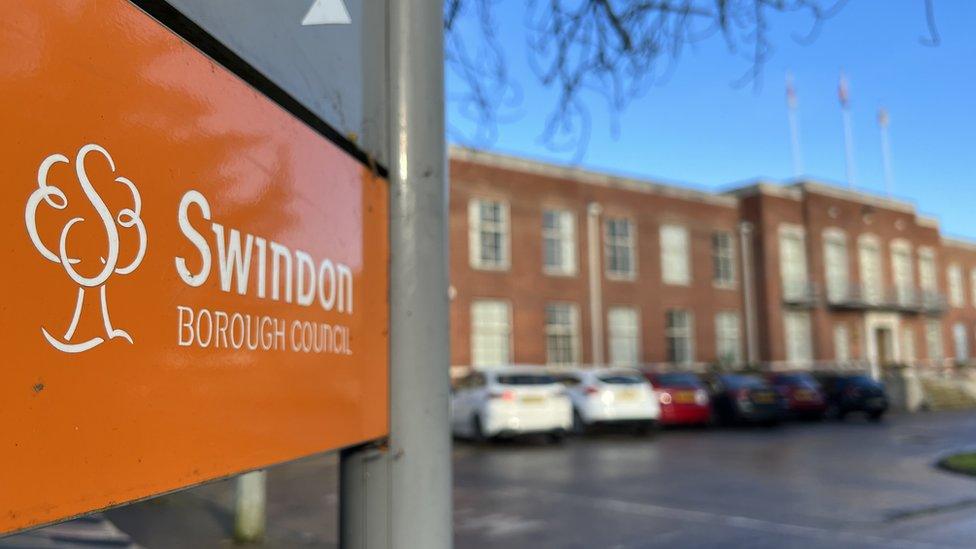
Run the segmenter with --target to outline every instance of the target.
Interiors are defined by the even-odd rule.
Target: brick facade
[[[926,321],[939,320],[945,360],[955,359],[954,324],[964,325],[969,356],[976,352],[976,302],[972,283],[976,274],[976,245],[941,238],[936,221],[917,215],[910,204],[811,182],[785,185],[758,183],[723,193],[709,193],[464,149],[451,150],[450,244],[452,364],[472,364],[472,303],[486,299],[507,303],[510,313],[509,363],[542,364],[547,362],[546,305],[554,303],[573,303],[578,310],[578,363],[608,362],[611,354],[607,316],[612,307],[626,306],[638,312],[638,361],[643,365],[669,362],[665,333],[666,312],[672,310],[691,312],[692,364],[718,362],[716,314],[737,314],[739,341],[738,361],[802,367],[836,360],[835,343],[848,345],[850,361],[910,361],[909,350],[921,361],[931,355],[926,343]],[[472,259],[472,199],[506,207],[505,264],[486,268]],[[548,274],[543,267],[543,212],[549,208],[567,212],[575,228],[575,267],[570,274]],[[612,276],[607,270],[608,219],[628,220],[633,229],[634,271],[631,277]],[[687,235],[690,279],[687,284],[667,284],[663,276],[661,227]],[[826,279],[825,234],[846,240],[847,291]],[[734,273],[732,283],[716,283],[715,235],[732,244]],[[802,238],[806,280],[798,283],[797,269],[780,258],[784,231],[791,238]],[[945,303],[949,264],[960,265],[964,299],[961,307]],[[936,288],[921,292],[919,249],[930,248],[934,253]],[[792,344],[793,354],[810,352],[801,360],[789,356],[786,316],[795,330],[809,318],[809,345]],[[895,289],[893,246],[901,251],[900,290]],[[880,284],[861,281],[861,269],[880,270]],[[905,271],[905,253],[910,255],[911,273]],[[591,257],[590,241],[596,238],[595,257]],[[867,255],[881,260],[860,258],[862,244]],[[791,272],[785,289],[783,267]]]

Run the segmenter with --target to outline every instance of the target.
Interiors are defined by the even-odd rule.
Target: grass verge
[[[976,452],[963,452],[946,457],[940,460],[938,464],[941,468],[949,471],[967,475],[976,476]]]

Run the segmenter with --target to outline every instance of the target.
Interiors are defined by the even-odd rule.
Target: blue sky
[[[764,71],[762,88],[735,88],[729,85],[749,67],[748,61],[729,52],[719,37],[685,50],[669,80],[632,102],[620,116],[619,133],[614,137],[602,98],[588,95],[594,127],[580,166],[716,190],[759,177],[783,180],[793,177],[783,76],[792,71],[799,101],[800,131],[805,172],[818,180],[846,182],[841,115],[837,98],[838,73],[843,69],[849,78],[858,189],[883,194],[884,184],[877,111],[882,105],[889,110],[895,196],[916,203],[920,212],[938,217],[944,233],[976,239],[976,221],[971,213],[976,204],[973,158],[976,154],[976,1],[937,0],[936,15],[942,42],[938,47],[922,46],[920,39],[926,32],[923,1],[903,0],[896,2],[852,2],[827,23],[813,45],[798,45],[791,36],[809,29],[809,18],[792,14],[772,19],[774,52]],[[485,148],[565,164],[574,162],[573,154],[550,151],[538,140],[546,117],[557,95],[538,84],[526,60],[522,0],[503,0],[497,5],[498,31],[507,49],[509,67],[524,93],[517,118],[502,124],[497,140],[476,144]],[[456,105],[448,104],[449,121],[462,129],[468,128]],[[448,74],[448,93],[459,84]],[[463,136],[454,133],[451,142],[464,143]]]

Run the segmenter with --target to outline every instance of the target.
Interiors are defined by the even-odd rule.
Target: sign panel
[[[387,0],[167,0],[171,4],[192,21],[201,27],[345,136],[351,137],[363,148],[382,163],[386,163],[386,69],[388,47],[385,33]]]
[[[0,309],[4,348],[0,377],[0,532],[12,531],[266,465],[383,436],[388,430],[388,252],[386,183],[338,148],[124,0],[76,0],[68,2],[0,2],[0,194],[4,297]]]

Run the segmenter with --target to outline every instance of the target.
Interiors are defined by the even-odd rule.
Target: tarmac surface
[[[791,423],[775,429],[754,428],[667,431],[643,438],[624,433],[597,434],[556,445],[530,440],[485,444],[455,443],[455,546],[459,548],[584,547],[630,548],[653,547],[811,547],[815,548],[972,547],[976,542],[976,478],[952,475],[932,466],[946,452],[976,445],[976,412],[943,412],[910,416],[897,414],[876,425],[855,417],[843,423]],[[104,547],[232,547],[234,482],[219,482],[106,512],[105,517],[130,539]],[[269,471],[268,534],[261,547],[337,547],[337,473],[334,453],[275,467]],[[0,541],[0,548],[22,547],[11,542],[48,531],[44,529]]]

